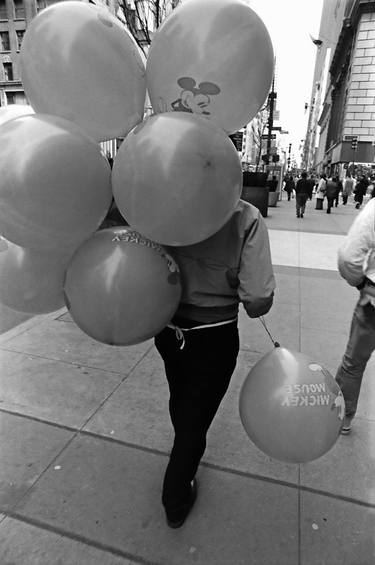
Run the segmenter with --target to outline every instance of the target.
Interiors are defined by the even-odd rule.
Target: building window
[[[46,8],[46,1],[44,0],[37,0],[37,11],[39,12],[45,8]]]
[[[5,31],[1,31],[3,32],[0,32],[0,49],[2,52],[6,51],[10,51],[10,45],[9,36],[9,32]]]
[[[27,104],[27,100],[25,95],[24,92],[20,91],[13,91],[11,92],[6,92],[6,97],[8,106],[9,105],[14,104],[21,105],[25,105]]]
[[[39,12],[42,10],[55,3],[60,0],[37,0],[37,12]]]
[[[13,81],[13,68],[12,63],[6,62],[3,63],[3,64],[5,80],[8,81]]]
[[[15,19],[25,19],[25,9],[24,5],[23,0],[14,0],[14,11]]]
[[[7,12],[6,4],[6,0],[0,0],[0,20],[6,20],[8,19]]]
[[[17,49],[20,50],[22,43],[23,38],[25,33],[25,30],[16,30],[17,40]]]

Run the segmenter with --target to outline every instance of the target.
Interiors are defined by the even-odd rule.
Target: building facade
[[[319,120],[321,115],[329,81],[329,70],[333,55],[334,50],[338,40],[342,26],[345,10],[346,0],[324,0],[319,31],[319,35],[317,39],[312,39],[317,49],[310,101],[307,105],[308,115],[308,124],[303,146],[302,159],[301,161],[303,169],[310,170],[314,169],[323,160],[323,156],[319,152],[318,144],[320,131]]]
[[[374,166],[375,116],[375,2],[370,0],[345,0],[339,10],[339,33],[331,48],[331,54],[329,58],[329,72],[324,97],[324,102],[318,117],[311,121],[320,128],[319,144],[312,159],[311,148],[306,153],[306,166],[316,170],[343,176],[345,170],[350,169],[354,172],[363,172],[370,173]],[[308,130],[306,138],[312,133]]]
[[[6,106],[10,104],[27,104],[27,100],[22,85],[19,67],[19,55],[23,37],[28,26],[32,19],[43,9],[55,3],[60,0],[0,0],[0,106]],[[97,0],[91,3],[104,5],[108,7],[112,13],[115,13],[117,6],[117,0]]]

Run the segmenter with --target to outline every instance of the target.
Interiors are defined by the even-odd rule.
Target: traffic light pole
[[[277,96],[276,92],[274,90],[274,79],[273,77],[272,84],[272,88],[270,93],[269,94],[269,111],[268,124],[267,147],[267,151],[266,153],[268,158],[268,162],[269,162],[271,153],[271,142],[272,138],[273,126],[274,110],[275,100]]]
[[[351,147],[353,150],[353,159],[352,157],[353,163],[353,175],[354,177],[355,167],[355,161],[356,153],[358,145],[358,137],[354,136],[353,135],[351,142]]]

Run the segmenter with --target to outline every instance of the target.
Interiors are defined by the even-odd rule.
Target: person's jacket
[[[272,305],[275,282],[271,259],[268,232],[264,221],[257,208],[241,199],[230,220],[216,233],[209,238],[193,245],[177,247],[168,247],[168,251],[176,261],[180,268],[182,280],[182,299],[176,315],[181,318],[195,320],[204,323],[212,323],[237,317],[239,303],[242,302],[249,316],[257,317],[266,313]]]
[[[312,192],[312,188],[309,180],[307,179],[302,179],[302,178],[297,181],[295,189],[296,194],[299,194],[304,193],[308,195]]]
[[[327,183],[326,188],[326,192],[325,194],[327,198],[336,198],[339,192],[339,186],[337,182],[332,180],[328,180]]]
[[[363,281],[365,276],[375,283],[375,199],[371,199],[354,220],[344,241],[341,245],[338,252],[338,268],[341,275],[351,286],[359,286]]]
[[[354,191],[354,193],[360,196],[364,196],[366,193],[369,182],[365,179],[361,179],[356,185]]]
[[[343,194],[348,196],[352,193],[354,185],[354,181],[353,178],[349,177],[346,177],[343,184]]]
[[[320,199],[324,199],[326,190],[327,182],[324,178],[320,178],[316,194],[316,198]]]
[[[285,181],[285,183],[284,190],[288,192],[292,192],[295,188],[295,183],[293,179],[289,179]]]

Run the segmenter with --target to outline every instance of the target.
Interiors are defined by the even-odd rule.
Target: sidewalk
[[[177,531],[167,527],[160,501],[161,482],[172,438],[167,408],[167,387],[161,362],[151,341],[132,347],[110,347],[91,340],[76,327],[65,309],[49,315],[31,318],[0,334],[0,565],[373,565],[375,561],[375,379],[375,360],[371,359],[365,375],[358,413],[351,436],[341,436],[331,451],[317,461],[302,465],[285,464],[269,458],[251,443],[240,423],[237,398],[243,381],[252,365],[273,347],[261,323],[240,315],[241,349],[232,384],[209,435],[206,454],[198,474],[200,489],[197,502],[185,525]],[[274,306],[265,319],[272,336],[284,346],[314,357],[334,374],[345,347],[357,293],[340,278],[336,269],[336,249],[357,213],[352,203],[334,209],[330,215],[313,209],[316,203],[310,201],[304,219],[295,218],[295,202],[283,200],[270,210],[266,222],[269,230],[277,287]]]

